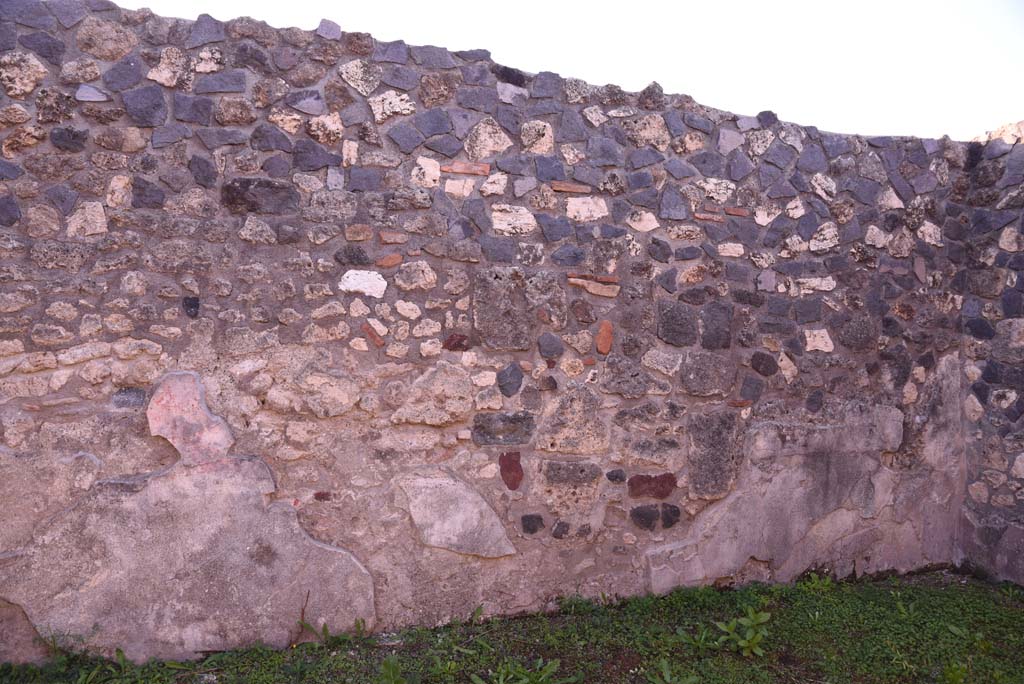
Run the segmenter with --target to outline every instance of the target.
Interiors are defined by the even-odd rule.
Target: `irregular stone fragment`
[[[168,112],[163,90],[160,86],[153,85],[138,88],[122,93],[122,97],[128,117],[137,125],[147,127],[155,127],[165,124]]]
[[[159,63],[147,72],[145,77],[169,88],[175,87],[180,83],[185,83],[190,77],[191,61],[187,53],[176,47],[170,46],[161,50]]]
[[[146,414],[151,434],[166,438],[180,454],[182,463],[193,465],[217,460],[225,456],[234,442],[231,432],[224,420],[210,412],[206,404],[205,389],[198,375],[193,372],[178,371],[165,375],[153,393]]]
[[[246,219],[238,234],[241,239],[254,244],[273,244],[277,243],[277,236],[273,229],[265,222],[249,214]]]
[[[634,497],[649,497],[659,499],[664,499],[671,495],[677,486],[677,480],[675,475],[671,473],[665,473],[656,476],[641,474],[631,476],[627,481],[629,496]]]
[[[380,83],[383,72],[382,68],[377,64],[363,59],[355,59],[339,67],[339,73],[348,84],[365,97],[369,96],[377,87]]]
[[[667,299],[658,299],[658,308],[657,335],[662,341],[675,346],[688,346],[696,343],[698,335],[698,327],[697,318],[692,308],[684,303]]]
[[[83,202],[80,208],[68,218],[67,227],[67,233],[69,237],[84,236],[106,233],[108,229],[108,223],[102,202]]]
[[[499,154],[511,147],[513,143],[498,123],[492,117],[486,117],[474,126],[465,140],[464,147],[469,158],[474,161],[480,161]]]
[[[458,422],[465,418],[473,408],[474,387],[468,372],[464,368],[440,360],[436,365],[418,378],[409,388],[401,405],[391,416],[391,422],[397,424],[408,423],[443,426]]]
[[[95,57],[108,61],[115,61],[120,59],[130,52],[138,43],[138,38],[131,30],[114,22],[102,20],[93,16],[88,16],[77,29],[77,41],[79,49]]]
[[[528,443],[532,437],[535,427],[534,415],[526,411],[520,411],[513,413],[478,413],[474,415],[472,430],[472,438],[475,444],[482,446],[520,445]]]
[[[545,526],[543,516],[539,514],[526,514],[521,517],[521,525],[524,533],[532,535],[542,530]]]
[[[817,351],[832,352],[834,349],[834,345],[828,331],[824,329],[804,329],[805,345],[806,351]]]
[[[524,472],[521,463],[521,456],[518,451],[500,453],[499,459],[499,466],[502,479],[508,489],[513,491],[518,490],[524,478]]]
[[[531,316],[525,294],[525,278],[521,269],[509,267],[493,267],[475,272],[473,283],[473,329],[486,347],[499,351],[528,350],[534,340],[532,332],[535,318]]]
[[[537,230],[538,224],[532,212],[526,207],[504,204],[493,204],[491,218],[494,232],[499,235],[521,235],[531,233]]]
[[[598,411],[601,402],[598,396],[587,388],[581,387],[567,390],[545,413],[538,430],[537,449],[562,453],[577,454],[599,453],[607,449],[609,442],[608,428]]]
[[[702,413],[692,413],[687,420],[687,436],[690,443],[688,454],[689,469],[688,482],[692,494],[703,499],[718,499],[728,493],[738,473],[742,456],[737,439],[739,422],[736,412],[726,409]]]
[[[0,56],[0,83],[9,97],[21,99],[33,92],[37,86],[48,74],[48,70],[33,54],[16,51]]]
[[[587,197],[572,197],[568,198],[566,206],[566,213],[571,220],[582,222],[588,222],[597,220],[608,216],[608,210],[604,198],[589,196]]]
[[[721,397],[728,396],[734,384],[737,372],[735,366],[722,356],[708,352],[700,351],[692,351],[686,353],[681,365],[680,376],[683,389],[687,394],[703,397],[717,396]]]
[[[7,226],[11,226],[18,222],[22,216],[20,208],[15,198],[9,194],[0,195],[0,225]]]
[[[518,363],[512,362],[496,374],[496,381],[500,391],[504,396],[509,397],[513,396],[519,392],[524,376],[522,371]]]
[[[233,213],[242,213],[251,212],[268,214],[293,212],[298,208],[299,198],[298,192],[290,183],[264,178],[243,178],[234,178],[222,186],[221,198],[225,206]]]
[[[376,123],[382,123],[394,116],[411,114],[415,112],[415,104],[406,93],[398,93],[393,90],[389,90],[377,96],[367,99]]]
[[[382,298],[387,288],[387,282],[381,274],[375,271],[357,270],[348,270],[342,277],[338,284],[339,292],[361,294],[378,299]]]
[[[554,137],[551,125],[545,121],[533,120],[523,123],[521,129],[521,137],[524,151],[534,154],[543,155],[548,155],[554,150]]]
[[[437,275],[426,261],[415,261],[401,265],[394,278],[396,286],[403,291],[417,290],[431,290],[437,283]]]
[[[544,462],[544,475],[547,482],[554,485],[560,485],[581,486],[590,484],[598,480],[602,473],[601,467],[594,463],[586,461],[552,461]]]
[[[660,511],[658,505],[654,504],[647,504],[631,508],[629,515],[630,519],[638,528],[650,531],[654,531],[660,516]]]

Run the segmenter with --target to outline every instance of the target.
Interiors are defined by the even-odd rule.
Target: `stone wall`
[[[0,660],[38,657],[30,637],[57,635],[105,652],[180,658],[257,641],[283,646],[297,637],[298,618],[339,632],[359,622],[379,630],[468,616],[545,609],[560,595],[629,595],[687,585],[791,580],[812,567],[843,575],[966,562],[1003,577],[1024,580],[1024,381],[1023,256],[1024,148],[1013,129],[985,143],[837,135],[779,121],[771,112],[739,117],[650,86],[639,94],[494,64],[487,53],[379,42],[326,21],[315,31],[275,29],[252,19],[182,21],[120,9],[104,0],[0,0],[0,504]]]

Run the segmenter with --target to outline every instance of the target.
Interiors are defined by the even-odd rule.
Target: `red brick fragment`
[[[400,264],[403,260],[403,255],[396,253],[392,253],[382,257],[376,261],[376,266],[380,268],[391,268]]]
[[[369,323],[362,323],[361,330],[371,341],[375,346],[380,347],[385,346],[385,341]]]
[[[519,451],[501,453],[499,457],[499,466],[502,479],[509,490],[518,490],[524,477],[524,472],[521,463],[521,455]]]
[[[677,488],[677,480],[675,475],[670,472],[655,476],[639,474],[630,477],[627,483],[630,497],[650,497],[658,499],[667,498]]]
[[[441,172],[448,173],[487,176],[490,172],[490,167],[489,163],[461,161],[453,161],[441,166]]]
[[[599,325],[598,331],[594,339],[597,350],[599,354],[606,355],[610,352],[614,338],[612,321],[607,320],[602,320]]]

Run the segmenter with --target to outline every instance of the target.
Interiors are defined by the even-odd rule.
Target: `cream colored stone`
[[[551,154],[554,148],[554,137],[551,125],[547,122],[536,120],[531,120],[522,124],[521,129],[521,138],[523,146],[525,152],[533,154],[543,155],[547,155]]]
[[[393,90],[388,90],[377,96],[368,98],[368,102],[373,114],[375,122],[382,123],[394,116],[413,114],[416,109],[415,104],[405,92],[400,94]]]
[[[357,59],[346,63],[339,67],[339,72],[345,82],[365,97],[370,95],[380,84],[383,73],[382,66],[364,59]]]
[[[356,293],[379,299],[383,296],[387,288],[387,282],[381,274],[375,271],[355,270],[349,270],[342,277],[338,284],[338,291],[346,293]],[[355,303],[353,302],[352,310],[355,310]]]
[[[474,191],[474,184],[472,180],[464,178],[451,178],[446,179],[444,189],[446,194],[458,199],[463,199],[469,196]]]
[[[652,212],[644,210],[633,210],[626,219],[627,225],[634,230],[644,233],[652,231],[660,227],[658,220]]]
[[[413,185],[425,188],[431,188],[439,186],[440,172],[440,162],[427,157],[421,156],[417,158],[417,163],[410,175],[410,180]]]
[[[740,257],[744,255],[745,249],[741,243],[731,242],[719,244],[717,247],[718,255],[724,257]]]
[[[68,218],[67,227],[67,237],[90,236],[107,232],[107,220],[103,205],[99,202],[83,202],[80,208]]]
[[[832,352],[834,349],[834,344],[827,330],[823,329],[804,329],[805,345],[806,351],[817,351]]]
[[[1000,249],[1010,252],[1017,252],[1024,251],[1024,236],[1016,225],[1011,224],[1001,231],[998,243]]]
[[[496,173],[489,176],[482,184],[479,190],[480,194],[484,196],[489,196],[500,195],[504,193],[506,189],[508,181],[508,176],[503,173]]]
[[[822,253],[831,250],[839,245],[839,236],[838,227],[836,223],[832,221],[828,221],[821,224],[810,240],[808,245],[811,252],[816,253]]]
[[[609,215],[608,209],[604,199],[600,197],[588,196],[581,197],[568,197],[566,204],[566,211],[569,218],[574,221],[585,222],[596,221]]]
[[[538,226],[536,219],[533,214],[527,207],[504,204],[495,204],[492,208],[492,226],[495,233],[499,235],[520,235],[532,233],[537,230]]]
[[[497,122],[491,117],[486,117],[476,124],[471,130],[465,141],[464,146],[467,156],[474,161],[480,161],[499,154],[513,145],[512,141]]]

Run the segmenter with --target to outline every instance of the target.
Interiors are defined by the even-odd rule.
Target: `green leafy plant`
[[[1021,602],[1024,602],[1024,588],[1012,583],[1007,582],[1000,586],[999,590],[1002,595],[1009,599]]]
[[[943,684],[967,684],[969,671],[967,666],[961,663],[949,663],[943,670],[939,681]]]
[[[389,656],[382,661],[380,671],[376,679],[376,684],[411,684],[403,675],[396,656]]]
[[[835,587],[831,577],[827,575],[820,576],[815,572],[810,572],[802,579],[797,582],[797,586],[802,590],[809,593],[821,594],[830,592]]]
[[[471,684],[574,684],[581,681],[577,676],[562,678],[556,677],[561,665],[559,660],[546,661],[540,657],[534,663],[532,668],[528,668],[517,661],[509,659],[503,660],[496,669],[488,673],[490,678],[486,680],[475,674],[470,677]]]
[[[905,602],[902,597],[902,592],[898,591],[890,592],[896,600],[896,609],[901,619],[908,620],[914,618],[917,614],[917,605],[916,601]]]
[[[719,644],[738,652],[746,657],[763,656],[764,652],[762,645],[768,633],[767,624],[771,617],[771,613],[758,611],[751,606],[747,606],[743,617],[733,619],[727,622],[715,622],[715,626],[724,633],[719,638]]]
[[[646,673],[646,681],[650,684],[699,684],[699,678],[693,675],[685,676],[677,674],[669,661],[665,658],[661,658],[657,663],[654,671]]]
[[[677,628],[676,635],[674,640],[678,643],[686,646],[695,650],[700,656],[710,651],[719,650],[721,646],[715,633],[705,625],[699,625],[692,634],[681,627]]]

